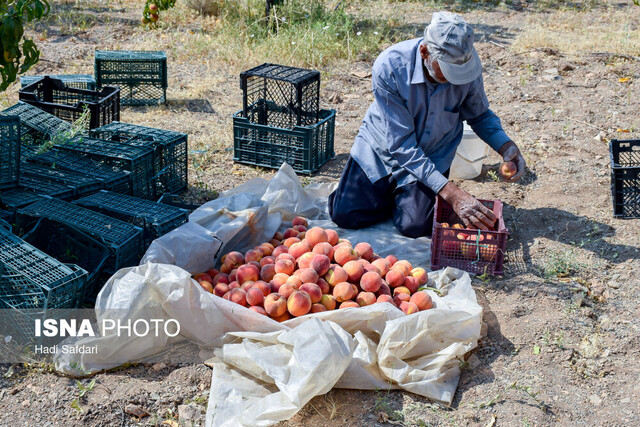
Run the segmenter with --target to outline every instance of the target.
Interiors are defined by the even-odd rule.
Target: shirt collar
[[[416,57],[412,74],[411,84],[421,84],[426,82],[426,78],[425,76],[423,64],[423,60],[420,54],[420,42],[416,50]]]

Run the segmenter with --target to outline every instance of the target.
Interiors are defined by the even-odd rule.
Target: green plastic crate
[[[156,189],[158,195],[166,193],[179,193],[187,189],[188,183],[188,136],[184,133],[177,132],[118,122],[114,122],[90,132],[92,136],[101,139],[118,142],[130,145],[150,147],[154,149],[154,170]]]
[[[20,119],[16,116],[0,116],[0,190],[13,188],[18,185],[20,169],[20,151],[21,147],[20,136]]]
[[[285,162],[292,166],[295,171],[302,174],[310,174],[315,172],[325,163],[335,155],[334,148],[335,110],[320,110],[319,115],[319,120],[316,124],[309,126],[296,126],[291,129],[280,128],[256,123],[258,120],[252,116],[260,114],[261,106],[252,106],[247,117],[242,111],[235,113],[233,119],[234,143],[234,161],[239,163],[277,169]]]
[[[69,200],[76,197],[76,188],[63,183],[52,182],[52,181],[37,176],[21,175],[18,188],[23,188],[40,195],[55,197],[64,200]]]
[[[71,74],[67,75],[48,75],[49,77],[61,80],[66,86],[79,89],[96,90],[96,80],[92,75],[86,74]],[[46,76],[42,75],[40,76],[21,76],[20,79],[21,87],[24,87]]]
[[[154,150],[149,147],[135,146],[87,137],[76,137],[71,142],[55,146],[59,150],[73,152],[84,155],[96,161],[100,161],[120,170],[128,170],[131,174],[131,195],[147,199],[157,199],[154,168]]]
[[[21,167],[21,178],[26,177],[30,177],[49,182],[61,184],[75,188],[74,197],[82,197],[96,192],[104,188],[104,184],[102,180],[76,171],[63,170],[59,168],[32,163],[24,162]]]
[[[105,271],[112,273],[124,267],[137,265],[142,254],[143,244],[143,229],[119,220],[65,201],[48,197],[17,210],[17,217],[19,226],[26,228],[23,224],[44,218],[64,224],[87,233],[95,239],[106,244],[109,248],[110,254],[109,258],[105,265]]]
[[[106,85],[113,85],[121,88],[121,105],[153,105],[166,103],[166,90],[168,86],[167,69],[167,58],[165,52],[153,51],[118,51],[96,50],[95,57],[94,71],[98,87],[102,87]]]
[[[153,240],[180,226],[188,221],[189,211],[180,208],[103,190],[94,194],[74,201],[74,203],[89,209],[95,210],[109,216],[114,217],[143,228],[145,232],[145,246],[149,245]]]

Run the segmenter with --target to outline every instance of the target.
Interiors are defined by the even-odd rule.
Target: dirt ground
[[[500,159],[493,153],[479,179],[456,182],[478,197],[505,201],[505,221],[510,233],[505,277],[472,281],[484,311],[485,332],[477,348],[467,356],[453,404],[448,408],[406,392],[335,390],[314,399],[283,426],[386,425],[486,425],[523,426],[558,425],[623,426],[640,425],[640,308],[640,221],[612,218],[608,140],[640,137],[639,50],[617,54],[595,48],[587,51],[568,51],[546,46],[522,47],[520,37],[531,25],[555,18],[552,12],[529,11],[524,2],[488,9],[472,9],[462,14],[477,29],[476,47],[484,65],[485,88],[493,109],[501,118],[506,131],[518,143],[527,160],[527,173],[518,184],[505,184],[493,178]],[[137,48],[155,38],[160,48],[168,47],[170,72],[167,106],[123,109],[123,121],[189,132],[190,142],[190,191],[183,196],[187,201],[202,202],[251,178],[273,176],[273,171],[233,164],[231,114],[241,108],[237,64],[213,63],[205,58],[184,59],[179,52],[179,40],[165,40],[160,33],[140,32],[136,26],[138,8],[112,2],[114,7],[93,10],[96,21],[87,28],[70,36],[51,23],[47,37],[38,41],[44,57],[31,73],[91,72],[94,48]],[[135,365],[80,381],[54,374],[45,367],[1,366],[0,372],[0,426],[151,425],[203,424],[211,377],[206,365]],[[369,71],[374,57],[336,63],[323,69],[322,106],[337,109],[336,157],[303,182],[336,181],[371,98]],[[634,9],[629,1],[570,11],[588,25],[602,19],[603,9],[624,14],[632,31],[638,31],[640,7]],[[388,4],[419,35],[434,8],[417,11],[413,3]],[[17,100],[16,87],[7,93],[5,103]],[[151,415],[137,419],[134,405]]]

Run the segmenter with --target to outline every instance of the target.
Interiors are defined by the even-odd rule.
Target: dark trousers
[[[416,182],[398,187],[391,175],[372,183],[355,160],[349,157],[342,174],[338,187],[329,197],[329,212],[332,219],[339,227],[350,229],[357,229],[367,227],[392,218],[395,226],[400,233],[406,236],[414,238],[424,236],[431,236],[436,195],[433,191],[420,182]]]

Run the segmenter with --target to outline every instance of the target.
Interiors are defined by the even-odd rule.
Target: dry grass
[[[639,27],[640,13],[640,8],[630,1],[624,6],[608,6],[602,7],[600,13],[587,13],[575,10],[560,10],[546,13],[542,15],[538,13],[531,15],[522,31],[516,39],[513,45],[513,50],[522,51],[534,48],[546,47],[556,49],[566,54],[575,55],[597,51],[636,56],[640,55],[640,31]]]

